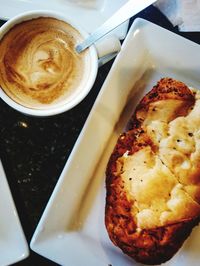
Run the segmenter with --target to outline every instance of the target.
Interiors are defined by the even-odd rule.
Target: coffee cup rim
[[[51,116],[65,112],[71,109],[77,105],[85,98],[92,88],[96,78],[98,69],[98,58],[97,51],[94,45],[93,45],[88,48],[90,53],[91,63],[91,69],[89,79],[84,87],[84,89],[70,101],[61,105],[53,107],[49,107],[48,109],[37,109],[24,106],[18,103],[8,96],[0,86],[0,95],[1,99],[14,109],[20,112],[28,115],[44,117],[47,116]],[[27,11],[19,14],[10,19],[6,22],[0,27],[0,39],[12,28],[16,25],[24,21],[27,21],[35,18],[44,17],[50,17],[55,18],[59,20],[62,20],[78,30],[83,37],[87,37],[89,33],[74,21],[70,17],[70,19],[61,12],[55,12],[51,10],[35,10],[33,11]]]

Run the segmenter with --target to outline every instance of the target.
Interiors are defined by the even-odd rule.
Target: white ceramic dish
[[[36,252],[62,265],[85,266],[103,266],[107,265],[120,266],[130,266],[137,265],[112,244],[108,237],[104,224],[105,188],[105,169],[109,156],[120,133],[123,129],[133,110],[137,101],[162,77],[168,76],[179,79],[191,86],[200,88],[200,46],[194,43],[144,20],[138,18],[132,26],[122,47],[105,82],[64,169],[35,232],[31,242],[31,248]],[[181,249],[171,260],[163,265],[168,266],[178,266],[199,265],[200,257],[199,251],[200,239],[200,227],[197,227]]]
[[[11,194],[4,171],[0,160],[0,193],[1,197],[0,204],[0,217],[1,215],[0,222],[0,265],[3,266],[12,264],[21,260],[25,259],[29,254],[28,246],[19,220],[17,213]]]
[[[69,19],[80,25],[84,29],[88,32],[92,32],[105,21],[120,7],[128,0],[116,0],[112,1],[112,3],[108,0],[50,0],[52,1],[44,0],[0,0],[0,18],[6,20],[21,13],[26,11],[37,10],[51,10],[59,12],[66,14]],[[119,39],[123,39],[126,35],[128,27],[128,22],[125,22],[113,32],[116,34]]]

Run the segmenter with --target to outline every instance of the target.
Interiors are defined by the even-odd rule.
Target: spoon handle
[[[118,26],[136,14],[155,2],[157,1],[155,0],[130,0],[125,4],[112,16],[103,24],[92,33],[81,43],[76,46],[76,51],[79,53],[86,49],[87,48],[92,44]]]

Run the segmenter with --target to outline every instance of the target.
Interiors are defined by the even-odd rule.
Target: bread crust
[[[160,264],[168,260],[177,252],[191,232],[194,226],[199,223],[200,215],[200,206],[198,210],[199,203],[194,202],[197,206],[197,210],[193,216],[189,214],[186,218],[182,218],[162,225],[155,226],[152,228],[142,228],[138,227],[137,218],[137,209],[136,200],[127,189],[125,182],[122,177],[122,171],[120,172],[118,168],[118,162],[124,155],[129,156],[133,155],[146,147],[150,147],[153,154],[157,154],[158,146],[148,133],[145,126],[146,120],[151,104],[165,100],[172,100],[178,102],[175,114],[166,118],[170,121],[174,119],[174,115],[177,117],[186,115],[194,104],[195,100],[194,94],[184,83],[168,78],[163,78],[153,88],[139,103],[127,127],[127,131],[121,134],[111,155],[106,170],[106,190],[105,223],[107,231],[112,242],[122,250],[123,252],[139,262],[151,265],[156,264]]]

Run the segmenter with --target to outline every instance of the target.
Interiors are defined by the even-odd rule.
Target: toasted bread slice
[[[169,78],[164,78],[140,101],[128,125],[128,130],[120,136],[108,163],[106,174],[106,186],[107,192],[105,214],[105,224],[111,240],[127,254],[137,261],[148,264],[159,264],[168,260],[176,253],[190,233],[193,227],[198,224],[200,216],[200,97],[199,91],[191,90],[183,83]]]

